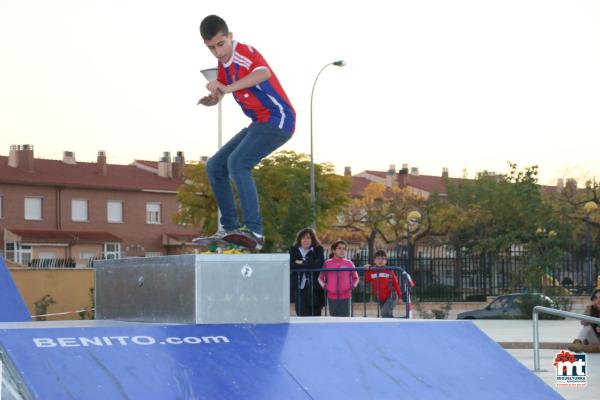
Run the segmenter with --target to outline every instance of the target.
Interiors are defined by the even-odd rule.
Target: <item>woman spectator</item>
[[[298,233],[295,244],[289,249],[290,259],[290,267],[292,271],[292,284],[295,290],[295,308],[297,316],[321,316],[322,311],[324,304],[324,292],[318,282],[318,271],[312,272],[307,271],[294,273],[294,270],[302,269],[303,270],[309,269],[314,270],[322,268],[324,261],[324,250],[319,241],[313,229],[309,228],[305,228]]]

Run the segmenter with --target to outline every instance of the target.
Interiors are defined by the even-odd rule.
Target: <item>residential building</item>
[[[467,178],[457,178],[449,177],[448,168],[444,167],[441,174],[437,176],[425,175],[420,175],[418,167],[411,167],[409,171],[408,164],[403,164],[402,168],[397,171],[393,163],[387,171],[382,171],[366,170],[356,175],[352,175],[350,167],[345,167],[345,175],[352,177],[351,195],[354,197],[361,197],[366,187],[371,183],[380,183],[391,188],[407,188],[415,194],[428,198],[431,194],[435,192],[442,198],[447,197],[447,182],[457,183],[468,180]],[[556,193],[563,190],[563,180],[559,179],[556,186],[552,186],[540,185],[541,188],[544,193]],[[577,184],[575,180],[569,179],[566,186],[572,190],[577,190]]]
[[[73,152],[64,152],[62,160],[35,159],[33,145],[12,145],[9,156],[0,156],[0,248],[6,259],[24,264],[64,263],[55,266],[87,266],[90,259],[164,255],[192,252],[197,248],[190,240],[199,233],[196,229],[176,224],[173,219],[178,209],[176,191],[182,183],[181,179],[185,161],[181,152],[172,160],[167,152],[156,165],[156,170],[143,169],[136,165],[124,165],[108,164],[105,152],[99,150],[96,162],[78,162]]]

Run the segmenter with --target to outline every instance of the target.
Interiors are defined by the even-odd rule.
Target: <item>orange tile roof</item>
[[[359,177],[352,177],[351,186],[351,192],[350,192],[352,197],[362,196],[366,187],[373,182],[365,178]]]
[[[138,163],[154,169],[158,169],[158,163],[157,161],[141,160],[137,160],[137,158],[134,162],[134,163]]]
[[[8,157],[0,155],[0,183],[7,183],[52,186],[63,185],[69,187],[80,187],[100,189],[125,190],[153,190],[176,191],[183,182],[169,178],[163,178],[151,172],[145,171],[133,165],[123,165],[107,164],[107,175],[103,176],[98,171],[97,163],[79,162],[73,165],[57,160],[35,159],[33,165],[34,173],[8,166]]]

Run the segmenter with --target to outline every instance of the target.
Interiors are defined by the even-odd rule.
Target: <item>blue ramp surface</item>
[[[560,399],[559,395],[489,338],[470,322],[405,322],[394,323],[301,323],[266,325],[145,325],[110,327],[22,329],[0,329],[0,342],[14,370],[33,398],[40,399],[387,399]]]
[[[4,259],[0,256],[0,322],[12,322],[31,321],[31,317],[27,308],[13,280],[10,272],[6,266]]]

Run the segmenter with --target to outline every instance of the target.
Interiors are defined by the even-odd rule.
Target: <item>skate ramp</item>
[[[46,399],[371,399],[560,399],[559,395],[469,321],[408,321],[394,322],[329,322],[274,324],[171,325],[147,324],[107,327],[29,328],[33,323],[16,325],[0,324],[0,345],[3,349],[5,368],[11,371],[23,398]]]
[[[10,272],[6,266],[4,259],[0,256],[0,322],[31,321],[31,317],[22,297],[13,280]]]

